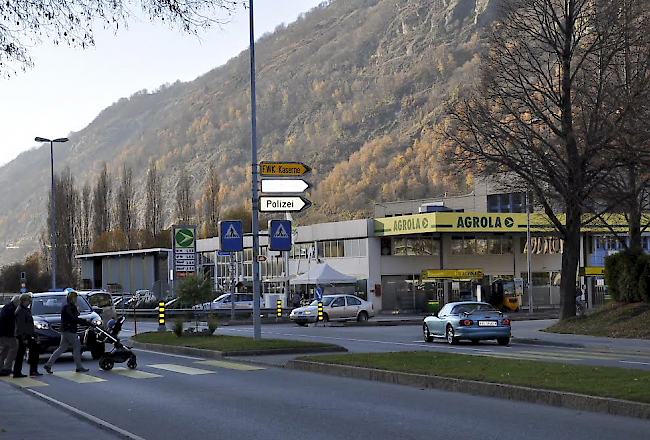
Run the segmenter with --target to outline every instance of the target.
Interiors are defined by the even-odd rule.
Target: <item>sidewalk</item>
[[[43,400],[32,393],[4,382],[0,381],[0,428],[0,439],[23,440],[59,440],[63,438],[67,440],[114,440],[124,438],[101,428],[94,424],[77,417],[70,412]]]

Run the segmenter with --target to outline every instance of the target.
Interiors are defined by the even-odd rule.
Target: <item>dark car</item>
[[[32,312],[36,334],[36,340],[41,353],[52,352],[59,346],[60,341],[61,311],[67,300],[65,292],[51,292],[49,293],[37,293],[32,295]],[[82,345],[82,351],[90,351],[93,359],[99,359],[105,351],[105,343],[97,341],[95,330],[90,326],[78,325],[78,332]],[[100,316],[89,304],[84,297],[80,295],[77,301],[77,307],[80,313],[80,318],[91,321],[94,325],[102,325],[102,320]]]

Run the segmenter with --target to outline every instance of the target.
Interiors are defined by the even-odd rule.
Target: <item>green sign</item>
[[[183,228],[177,230],[174,237],[176,242],[176,247],[190,248],[194,246],[194,241],[195,239],[193,230],[188,228]]]

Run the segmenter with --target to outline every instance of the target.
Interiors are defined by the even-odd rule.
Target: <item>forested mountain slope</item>
[[[444,104],[475,80],[478,71],[481,27],[489,21],[493,7],[489,0],[335,0],[323,3],[293,23],[261,37],[256,46],[259,160],[303,161],[314,169],[308,179],[315,185],[309,197],[315,206],[296,218],[300,223],[372,216],[372,202],[429,197],[448,191],[463,191],[464,179],[449,174],[437,160],[438,147],[432,129],[441,118]],[[250,204],[250,127],[249,60],[247,51],[191,82],[167,84],[154,91],[142,91],[120,100],[100,113],[88,127],[70,135],[70,143],[56,145],[55,164],[57,171],[69,165],[79,188],[88,182],[94,185],[105,161],[116,185],[119,168],[125,163],[132,167],[139,211],[144,210],[144,186],[149,159],[154,159],[161,171],[166,209],[165,225],[174,223],[174,198],[180,169],[185,165],[193,181],[195,198],[199,200],[209,163],[216,165],[223,187],[223,207]],[[20,260],[36,249],[46,218],[49,187],[49,145],[24,153],[0,169],[3,208],[0,212],[0,264]]]

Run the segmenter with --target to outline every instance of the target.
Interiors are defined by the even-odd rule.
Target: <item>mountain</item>
[[[433,129],[444,114],[444,105],[476,79],[481,47],[480,30],[492,18],[493,2],[485,0],[331,0],[305,14],[295,22],[262,36],[256,44],[258,160],[302,161],[312,167],[311,209],[294,218],[301,223],[372,216],[373,202],[430,197],[446,191],[463,191],[466,179],[449,173],[437,159],[438,145]],[[119,168],[126,163],[132,166],[140,213],[144,210],[144,185],[149,159],[155,159],[163,177],[163,192],[166,203],[166,225],[172,224],[176,185],[181,167],[186,167],[193,181],[194,196],[198,201],[209,164],[214,164],[224,185],[224,208],[250,204],[250,105],[249,60],[247,51],[191,82],[167,84],[154,91],[143,90],[106,108],[85,129],[69,135],[70,142],[55,145],[55,172],[70,166],[78,189],[88,182],[94,186],[102,166],[106,162],[116,188]],[[23,153],[0,169],[0,182],[4,208],[0,214],[0,264],[18,261],[38,248],[39,238],[46,221],[50,183],[49,145]]]

